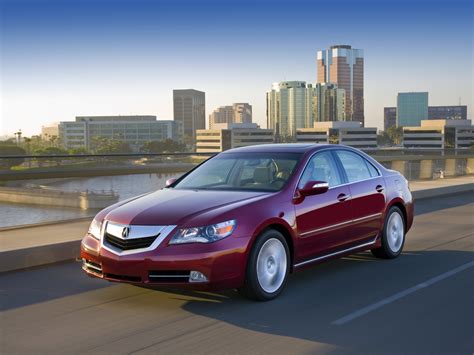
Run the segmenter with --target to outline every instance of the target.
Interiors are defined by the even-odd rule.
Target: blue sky
[[[315,52],[332,44],[350,44],[365,51],[365,98],[366,126],[383,126],[383,106],[395,105],[397,91],[429,91],[429,105],[467,104],[469,116],[473,118],[473,4],[469,0],[431,1],[318,1],[284,1],[132,0],[0,0],[1,30],[1,113],[0,134],[11,133],[21,128],[27,135],[38,133],[41,126],[51,122],[73,119],[77,115],[128,114],[155,114],[160,119],[172,119],[172,89],[195,88],[206,92],[207,115],[217,106],[240,102],[250,102],[254,109],[254,121],[265,127],[265,93],[274,81],[289,80],[316,81]]]

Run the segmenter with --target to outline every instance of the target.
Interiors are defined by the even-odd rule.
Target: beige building
[[[209,128],[214,130],[215,124],[226,123],[252,123],[252,106],[247,103],[235,103],[231,106],[222,106],[216,109],[210,114],[209,119]]]
[[[41,131],[41,139],[46,141],[50,141],[52,139],[58,139],[59,137],[59,123],[55,123],[50,126],[42,126]],[[57,138],[52,138],[55,137]]]
[[[377,149],[377,129],[361,127],[361,123],[356,121],[351,121],[349,122],[315,122],[313,128],[305,128],[297,130],[296,137],[297,142],[316,143],[322,143],[341,144],[351,146],[360,149]]]
[[[403,128],[403,147],[409,149],[447,149],[452,148],[456,149],[469,148],[474,145],[474,129],[471,120],[448,120],[442,119],[440,120],[422,120],[420,126],[406,127]]]
[[[215,124],[214,129],[204,130],[198,130],[196,136],[196,152],[205,153],[218,153],[229,149],[253,145],[274,143],[274,137],[273,130],[269,129],[260,129],[257,124],[253,123],[222,123],[220,124]]]

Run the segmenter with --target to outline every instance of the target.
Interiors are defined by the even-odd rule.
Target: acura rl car
[[[113,281],[161,287],[189,287],[200,290],[215,289],[238,289],[248,297],[258,300],[269,300],[280,294],[290,273],[318,262],[369,249],[375,257],[389,259],[397,257],[402,252],[406,234],[413,222],[413,201],[406,179],[396,171],[386,169],[371,157],[356,149],[339,145],[297,144],[269,144],[232,149],[216,155],[177,179],[168,179],[166,188],[112,205],[97,214],[81,244],[81,255],[84,271],[91,276]]]

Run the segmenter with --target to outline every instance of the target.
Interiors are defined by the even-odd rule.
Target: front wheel
[[[263,301],[271,300],[280,294],[286,282],[289,271],[290,258],[289,257],[289,249],[286,241],[282,234],[275,230],[267,230],[257,238],[250,253],[246,273],[246,277],[244,287],[240,290],[245,296],[256,300]]]
[[[401,254],[405,240],[405,222],[402,211],[398,207],[394,206],[388,210],[383,229],[382,242],[382,246],[379,248],[371,250],[372,254],[378,258],[391,259],[396,257]]]

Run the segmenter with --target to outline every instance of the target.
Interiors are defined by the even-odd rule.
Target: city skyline
[[[41,127],[51,122],[70,120],[79,115],[155,115],[160,119],[173,119],[172,89],[191,88],[206,92],[206,117],[217,107],[230,102],[249,102],[253,107],[253,121],[266,128],[265,93],[273,82],[298,80],[314,84],[316,76],[316,52],[336,44],[347,44],[364,50],[364,71],[365,125],[383,129],[383,107],[395,106],[397,92],[429,91],[431,105],[456,105],[461,97],[461,103],[468,106],[468,119],[473,117],[472,65],[472,5],[466,1],[453,1],[449,3],[400,1],[381,4],[366,1],[356,4],[347,1],[347,10],[335,20],[338,9],[328,4],[297,1],[289,7],[282,2],[229,2],[225,5],[214,1],[206,1],[196,4],[186,1],[170,2],[122,1],[113,3],[104,1],[6,1],[1,2],[2,25],[1,84],[2,101],[0,135],[11,134],[21,128],[25,135],[37,134]],[[288,18],[298,18],[298,26],[282,26]],[[238,18],[245,12],[246,23],[240,26],[232,18]],[[181,15],[179,8],[185,5],[193,10]],[[230,10],[230,18],[220,19],[218,15]],[[245,52],[235,50],[245,47]],[[232,49],[232,55],[225,54]]]

